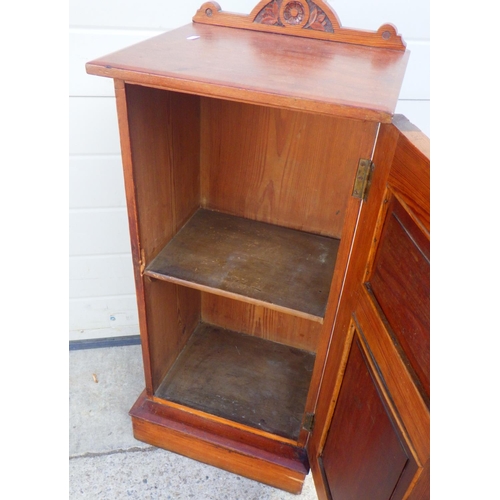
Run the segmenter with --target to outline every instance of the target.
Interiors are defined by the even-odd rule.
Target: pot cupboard
[[[328,3],[318,0],[262,0],[248,16],[224,12],[216,2],[204,3],[188,25],[87,63],[87,73],[114,79],[144,364],[145,388],[130,412],[135,438],[294,493],[300,493],[305,476],[311,468],[319,499],[421,499],[429,497],[429,411],[430,389],[429,350],[429,268],[430,262],[429,139],[405,118],[394,113],[409,54],[396,28],[388,23],[375,32],[344,28]]]

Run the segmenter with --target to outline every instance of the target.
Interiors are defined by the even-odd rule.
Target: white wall
[[[86,75],[84,66],[86,62],[165,31],[190,23],[192,16],[205,0],[185,0],[173,3],[166,0],[70,0],[69,58],[69,211],[70,340],[77,340],[139,334],[138,325],[117,125],[112,80]],[[396,25],[406,42],[411,55],[396,112],[403,114],[430,136],[430,103],[429,74],[430,60],[429,1],[391,0],[331,0],[330,4],[338,14],[343,26],[374,30],[386,22]],[[248,14],[259,0],[218,0],[223,10]]]

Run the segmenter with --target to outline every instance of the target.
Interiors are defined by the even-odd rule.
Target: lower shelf
[[[313,353],[204,323],[199,324],[173,366],[155,393],[156,397],[177,403],[280,436],[294,440],[298,440],[315,358]]]

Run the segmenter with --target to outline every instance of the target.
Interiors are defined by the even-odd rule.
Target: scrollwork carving
[[[197,23],[263,32],[287,34],[299,37],[373,47],[393,49],[402,51],[406,50],[406,45],[394,26],[386,23],[376,31],[357,30],[343,27],[337,15],[326,0],[260,0],[248,16],[224,12],[216,1],[211,0],[205,2],[198,10],[192,20]]]
[[[332,24],[327,15],[320,7],[310,0],[273,0],[262,8],[255,18],[253,22],[270,25],[286,27],[289,26],[319,31],[323,31],[333,33],[334,31]]]
[[[314,5],[310,12],[309,21],[305,27],[316,30],[333,32],[333,27],[331,27],[331,22],[329,25],[329,20],[325,12],[315,5]]]
[[[265,6],[262,10],[257,16],[254,22],[258,22],[263,24],[272,25],[281,25],[279,21],[279,5],[277,1],[273,0],[272,2]]]

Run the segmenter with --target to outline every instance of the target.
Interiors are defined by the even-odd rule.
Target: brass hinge
[[[366,202],[371,182],[371,175],[374,169],[375,165],[371,160],[367,159],[360,159],[358,165],[352,196],[356,198],[362,199]]]
[[[313,413],[306,413],[303,422],[302,428],[311,433],[314,427],[315,418],[315,414]]]

